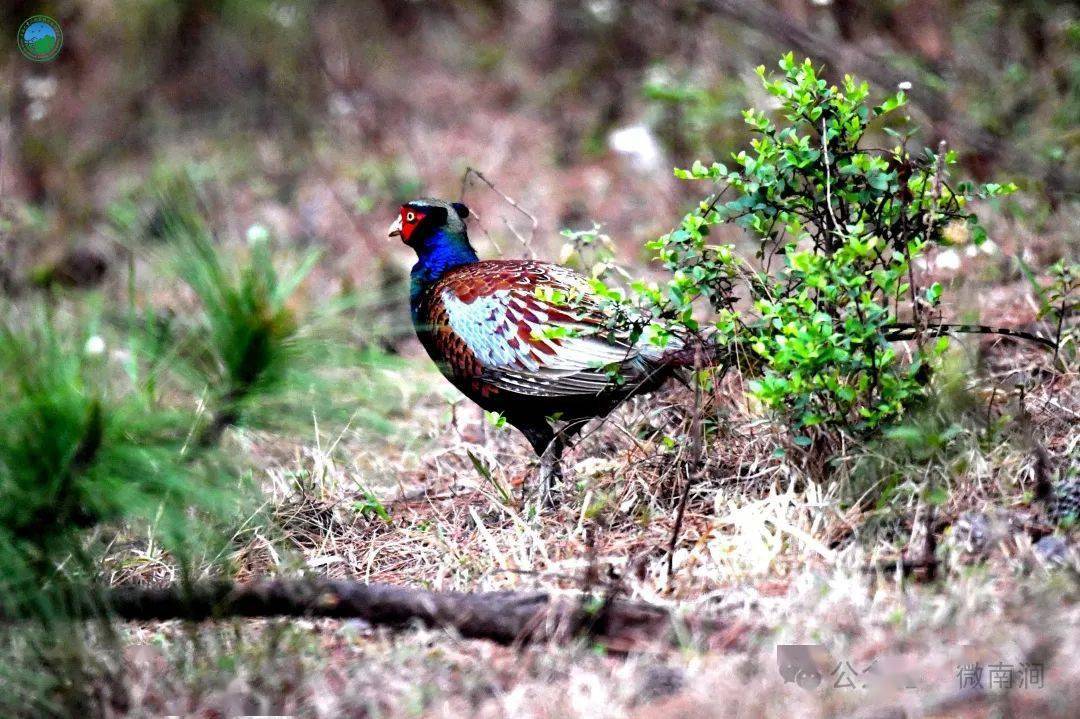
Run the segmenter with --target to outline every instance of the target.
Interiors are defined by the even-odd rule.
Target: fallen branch
[[[587,637],[616,649],[626,649],[650,641],[673,641],[685,636],[686,625],[662,607],[620,599],[552,595],[543,591],[470,593],[427,591],[386,584],[370,584],[338,580],[278,581],[243,584],[228,582],[201,583],[187,590],[175,585],[162,588],[123,586],[111,588],[105,601],[115,618],[140,621],[182,620],[200,621],[238,617],[291,617],[358,618],[377,626],[406,627],[414,624],[451,629],[466,638],[486,639],[502,644],[561,641],[578,636]],[[714,620],[696,620],[691,628],[711,634],[721,628]]]

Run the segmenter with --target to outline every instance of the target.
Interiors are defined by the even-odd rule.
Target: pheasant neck
[[[465,233],[453,233],[441,231],[429,239],[418,252],[418,261],[413,267],[411,273],[411,304],[415,313],[420,296],[426,288],[439,280],[448,271],[456,267],[476,262],[479,258],[471,246]]]

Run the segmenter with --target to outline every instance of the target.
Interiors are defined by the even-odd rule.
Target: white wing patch
[[[450,327],[467,345],[482,364],[493,367],[508,367],[514,365],[519,358],[513,348],[499,337],[499,326],[505,327],[503,332],[510,332],[506,310],[508,291],[499,291],[489,295],[480,297],[469,303],[462,302],[449,288],[442,292],[441,298],[445,306]]]

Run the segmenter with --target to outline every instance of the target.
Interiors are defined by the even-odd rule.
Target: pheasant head
[[[410,201],[401,206],[399,215],[388,231],[389,237],[398,237],[416,252],[418,259],[411,272],[411,295],[414,305],[423,290],[441,279],[447,271],[479,260],[469,241],[465,220],[469,215],[469,209],[461,203],[426,198]]]

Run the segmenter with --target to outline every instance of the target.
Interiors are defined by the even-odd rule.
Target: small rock
[[[1034,546],[1034,551],[1037,557],[1046,564],[1057,565],[1063,565],[1067,563],[1069,552],[1069,547],[1064,538],[1056,535],[1047,535],[1036,542]]]
[[[685,684],[685,675],[681,669],[665,665],[648,665],[640,673],[640,682],[636,697],[636,703],[645,703],[676,694],[681,691]]]
[[[52,266],[39,267],[34,272],[32,277],[34,284],[44,287],[55,285],[71,288],[84,289],[96,286],[102,282],[108,270],[108,262],[102,254],[94,250],[86,248],[74,248]]]
[[[959,552],[970,557],[984,556],[990,551],[999,534],[990,517],[981,512],[969,511],[961,514],[953,526],[950,535],[950,541]]]

